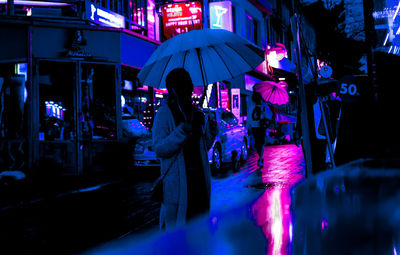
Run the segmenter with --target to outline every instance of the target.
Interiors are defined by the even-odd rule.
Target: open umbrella
[[[219,81],[231,79],[239,75],[254,69],[264,60],[264,51],[240,36],[226,30],[220,29],[203,29],[201,30],[193,30],[186,33],[180,34],[162,43],[154,52],[141,70],[138,75],[139,80],[144,84],[157,88],[165,88],[165,78],[170,71],[176,68],[184,68],[190,73],[194,86],[204,86]]]
[[[285,104],[289,102],[289,97],[287,92],[283,86],[285,83],[283,85],[283,82],[278,83],[271,81],[261,81],[263,82],[256,83],[254,86],[255,93],[256,92],[260,93],[262,97],[265,101],[270,103],[274,105],[281,105]]]

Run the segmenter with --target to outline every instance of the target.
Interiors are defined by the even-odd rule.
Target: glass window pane
[[[81,85],[81,103],[82,111],[80,115],[82,138],[87,139],[103,139],[105,140],[116,139],[116,106],[115,83],[115,66],[111,65],[91,64],[82,64]]]
[[[48,141],[57,140],[73,140],[76,135],[76,131],[74,121],[74,92],[76,83],[75,78],[76,65],[72,63],[54,62],[46,62],[40,62],[39,71],[39,118],[40,122],[39,135],[39,140],[44,140]]]
[[[221,116],[222,120],[224,120],[227,124],[232,125],[236,125],[238,121],[237,120],[235,116],[230,112],[226,111],[224,111]]]
[[[27,91],[25,86],[26,80],[27,63],[5,63],[0,65],[0,172],[5,169],[10,170],[22,170],[26,164],[27,151],[26,142],[27,127],[26,123],[27,117],[27,106],[26,102],[27,98]]]
[[[127,67],[122,67],[122,90],[121,105],[123,128],[123,136],[139,136],[146,135],[149,133],[140,131],[145,127],[150,133],[154,114],[153,99],[153,92],[152,88],[139,84],[136,77],[139,70]],[[132,125],[133,121],[138,124]],[[137,129],[139,130],[132,130]]]

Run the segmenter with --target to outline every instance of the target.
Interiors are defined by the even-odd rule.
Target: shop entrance
[[[108,64],[79,61],[71,62],[40,60],[38,66],[39,99],[38,104],[39,114],[39,166],[42,171],[61,171],[60,174],[80,174],[84,172],[96,171],[113,164],[108,160],[115,149],[117,139],[116,102],[117,66],[113,64]]]

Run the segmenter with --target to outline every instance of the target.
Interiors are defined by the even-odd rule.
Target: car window
[[[221,119],[229,125],[236,125],[238,124],[238,120],[237,119],[232,113],[227,111],[223,111],[221,115]]]
[[[150,132],[151,131],[147,128],[137,119],[127,118],[129,119],[123,119],[122,123],[123,129],[123,135],[127,137],[147,137],[151,135]]]

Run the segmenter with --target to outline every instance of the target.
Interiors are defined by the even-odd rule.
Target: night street
[[[127,238],[158,230],[158,219],[159,209],[158,204],[150,200],[147,191],[157,174],[155,169],[147,169],[152,173],[138,174],[140,180],[135,180],[135,175],[130,175],[129,179],[111,182],[62,193],[13,206],[0,209],[2,222],[1,235],[2,247],[8,247],[12,253],[37,254],[70,254],[83,251],[114,239]],[[293,145],[265,146],[265,165],[261,172],[256,166],[257,158],[255,153],[251,152],[247,161],[238,172],[233,172],[227,165],[221,172],[213,177],[211,215],[236,208],[253,201],[252,210],[254,214],[254,224],[258,226],[267,234],[271,234],[271,220],[263,216],[274,197],[281,192],[284,199],[282,207],[290,205],[289,189],[303,179],[304,163],[300,147]],[[267,213],[268,217],[276,217]],[[267,191],[262,193],[265,186]]]
[[[209,255],[338,255],[397,255],[400,251],[400,134],[396,119],[399,111],[400,21],[400,1],[388,0],[59,0],[0,0],[0,255],[72,254]]]

